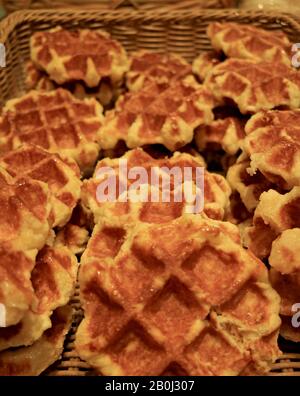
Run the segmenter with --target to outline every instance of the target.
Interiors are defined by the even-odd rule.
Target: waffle
[[[30,43],[30,48],[31,58],[35,65],[40,69],[47,72],[50,78],[58,84],[62,84],[72,81],[82,81],[89,87],[96,87],[103,78],[109,78],[113,84],[119,83],[123,78],[125,73],[128,69],[128,61],[126,53],[120,43],[112,39],[108,33],[98,30],[91,30],[83,29],[71,32],[58,27],[47,31],[34,33],[31,38]]]
[[[297,327],[293,326],[292,319],[289,317],[285,317],[283,316],[281,320],[282,320],[282,324],[280,330],[280,335],[287,340],[294,342],[300,342],[300,332],[299,327]],[[299,323],[299,319],[298,318],[297,324]]]
[[[247,231],[246,236],[246,243],[256,256],[261,258],[268,257],[271,251],[273,241],[285,231],[295,228],[300,228],[300,220],[299,216],[300,210],[300,187],[294,187],[290,192],[283,195],[273,190],[268,191],[263,193],[260,198],[260,201],[254,213],[253,224]]]
[[[274,289],[277,291],[281,298],[281,305],[280,314],[287,317],[292,317],[294,314],[292,308],[294,304],[299,303],[300,291],[300,278],[299,273],[289,274],[284,275],[279,272],[275,269],[271,268],[270,273],[270,281]]]
[[[283,33],[279,31],[269,31],[249,25],[245,25],[234,23],[225,23],[215,22],[210,24],[207,30],[207,34],[211,41],[213,48],[218,51],[223,51],[228,57],[246,59],[252,59],[256,61],[264,60],[265,61],[271,61],[277,63],[281,63],[290,66],[291,64],[290,54],[291,44],[287,36]]]
[[[264,337],[263,337],[254,344],[255,346],[253,351],[253,355],[255,360],[264,361],[275,361],[278,356],[277,344],[278,342],[278,332],[276,331]],[[240,375],[243,376],[259,376],[265,367],[263,365],[262,369],[257,368],[251,361],[245,368]]]
[[[51,317],[51,328],[45,331],[41,338],[30,346],[17,348],[18,349],[4,351],[0,353],[0,376],[36,376],[40,374],[44,371],[60,357],[63,351],[63,346],[66,334],[67,334],[70,328],[72,319],[72,307],[67,306],[56,309]]]
[[[198,84],[191,75],[182,80],[173,82],[164,86],[155,83],[147,84],[145,88],[137,92],[127,93],[119,99],[114,110],[107,112],[103,125],[99,133],[99,140],[100,146],[104,149],[113,149],[119,142],[123,140],[129,148],[133,148],[149,144],[161,144],[168,148],[170,151],[174,151],[192,141],[194,133],[194,129],[200,125],[210,123],[213,119],[212,109],[214,105],[211,93],[204,87]]]
[[[33,297],[29,309],[25,312],[21,321],[14,325],[3,328],[0,328],[0,351],[15,347],[31,345],[41,337],[45,330],[51,327],[51,323],[50,316],[54,310],[68,303],[74,291],[77,274],[78,263],[74,255],[65,247],[53,248],[46,246],[37,254],[35,265],[27,281],[33,290]],[[14,282],[13,276],[9,286],[17,287],[21,283]],[[23,276],[28,275],[28,271]]]
[[[124,93],[125,89],[122,85],[115,85],[117,86],[112,85],[110,81],[103,79],[97,87],[93,88],[87,88],[84,84],[80,83],[73,84],[67,88],[73,93],[76,98],[81,99],[90,98],[94,98],[102,104],[107,110],[112,108],[119,97]]]
[[[24,143],[30,143],[41,147],[51,152],[58,153],[65,157],[69,157],[75,160],[83,172],[93,166],[99,154],[99,146],[96,140],[96,136],[102,123],[102,107],[95,99],[86,99],[82,101],[75,98],[68,92],[62,89],[57,90],[49,92],[32,91],[20,98],[8,101],[2,110],[2,115],[0,118],[0,152],[6,152],[10,150],[18,148]]]
[[[155,160],[141,149],[135,149],[130,151],[120,159],[127,160],[127,165],[128,171],[135,167],[142,167],[146,169],[148,178],[147,195],[145,202],[136,202],[127,195],[127,202],[122,201],[125,192],[117,191],[116,201],[112,202],[104,202],[97,198],[99,183],[104,183],[109,181],[109,174],[105,172],[106,166],[114,170],[117,176],[117,183],[125,184],[127,179],[127,175],[123,175],[120,171],[119,164],[119,159],[105,159],[100,161],[96,167],[94,175],[91,179],[84,181],[82,191],[82,204],[86,211],[92,214],[96,224],[102,217],[109,217],[114,216],[121,217],[128,222],[134,222],[138,221],[153,223],[159,223],[168,221],[178,217],[194,208],[198,212],[195,199],[191,202],[186,200],[183,190],[181,190],[182,194],[180,201],[176,201],[175,197],[176,189],[182,189],[184,180],[183,177],[179,185],[174,186],[175,179],[171,175],[170,182],[171,193],[170,196],[170,202],[164,202],[161,194],[162,188],[162,183],[159,184],[160,192],[156,201],[149,196],[152,191],[153,185],[151,185],[152,176],[152,172],[155,167],[159,167],[161,171],[160,175],[165,172],[164,167],[169,170],[175,167],[181,168],[184,178],[184,167],[190,167],[192,170],[192,175],[194,187],[201,190],[202,186],[196,181],[197,173],[196,168],[203,168],[205,164],[201,158],[192,156],[185,153],[175,153],[171,158],[159,159]],[[204,171],[204,208],[199,207],[199,213],[203,208],[205,214],[209,217],[215,219],[223,219],[229,204],[230,189],[224,178],[220,175],[211,173]],[[129,191],[133,181],[128,180],[128,191]],[[156,170],[155,174],[160,174]],[[103,175],[99,176],[102,171]]]
[[[20,149],[8,153],[0,157],[0,166],[8,172],[13,178],[16,184],[20,178],[28,178],[46,183],[51,193],[53,226],[64,226],[70,218],[73,210],[77,203],[80,197],[80,191],[81,185],[79,168],[75,162],[70,159],[63,161],[59,155],[50,153],[36,146],[24,144]]]
[[[41,249],[49,236],[52,225],[50,217],[51,211],[51,197],[47,184],[30,179],[27,177],[20,178],[16,181],[0,166],[0,204],[1,209],[0,234],[0,244],[4,243],[8,243],[8,249],[18,250]]]
[[[57,86],[54,81],[52,81],[49,77],[46,72],[44,72],[37,68],[33,62],[32,61],[28,61],[26,65],[26,76],[25,80],[26,88],[28,91],[33,90],[39,90],[50,91],[56,88]]]
[[[221,105],[228,101],[237,105],[241,113],[255,113],[259,111],[272,109],[276,107],[283,106],[293,109],[299,108],[300,104],[300,76],[297,71],[283,64],[263,61],[259,62],[252,60],[231,58],[213,68],[206,78],[204,85],[208,87],[214,94],[215,98]]]
[[[299,304],[300,292],[300,277],[299,272],[288,274],[282,274],[274,268],[271,268],[270,273],[270,281],[274,289],[277,291],[281,298],[281,306],[280,310],[282,321],[280,332],[281,336],[288,340],[296,342],[300,342],[299,332],[299,328],[293,327],[293,318],[296,312],[294,308],[293,310],[295,304]]]
[[[60,248],[61,246],[66,247],[74,254],[78,255],[82,253],[85,249],[89,238],[89,231],[92,230],[94,224],[93,221],[84,209],[80,200],[79,202],[73,211],[72,216],[70,220],[66,226],[61,229],[57,234],[53,244],[55,248]]]
[[[300,186],[300,130],[299,126],[300,118],[300,110],[293,111],[271,111],[258,113],[249,120],[245,128],[247,135],[242,147],[251,160],[251,172],[254,173],[258,170],[264,174],[270,181],[276,183],[286,189],[290,189],[294,186]]]
[[[261,373],[269,370],[272,360],[278,356],[277,337],[267,340],[270,335],[277,332],[280,324],[279,313],[280,299],[268,282],[267,271],[261,262],[242,248],[232,236],[238,234],[236,227],[227,223],[214,221],[195,215],[186,215],[162,225],[138,223],[133,227],[103,219],[95,228],[81,262],[80,279],[81,295],[85,316],[78,330],[75,343],[79,355],[103,375],[160,375],[164,374],[207,375],[238,375],[251,363]],[[256,352],[257,344],[266,342],[270,350],[263,356]]]
[[[291,274],[300,271],[300,249],[299,245],[300,237],[300,228],[294,228],[283,231],[279,237],[273,242],[272,247],[271,253],[269,259],[270,265],[282,274]]]
[[[31,281],[30,282],[31,273],[35,265],[35,260],[37,252],[35,249],[24,252],[11,249],[8,244],[0,244],[0,303],[4,305],[6,312],[5,325],[8,326],[14,325],[20,321],[33,302],[34,296],[34,292]]]
[[[201,80],[199,81],[204,81],[205,79],[211,71],[215,66],[221,63],[221,55],[218,53],[214,51],[207,51],[209,52],[204,52],[202,53],[194,59],[192,66],[193,73]]]
[[[247,160],[240,159],[233,165],[229,167],[226,178],[232,190],[238,193],[241,200],[248,212],[253,212],[257,206],[259,202],[260,197],[263,192],[275,187],[275,185],[265,178],[263,174],[258,171],[253,174],[249,174],[250,166],[250,161],[246,159]]]
[[[229,210],[226,215],[225,217],[225,221],[228,221],[240,227],[241,225],[242,229],[242,235],[244,235],[244,226],[249,226],[248,222],[249,222],[250,218],[252,221],[252,215],[247,209],[243,203],[239,194],[237,191],[233,191],[230,197],[230,205]]]
[[[195,141],[197,146],[200,151],[210,150],[214,150],[223,149],[227,153],[231,155],[235,155],[240,149],[241,142],[245,136],[244,127],[244,122],[238,118],[232,117],[228,117],[228,118],[216,120],[209,125],[201,126],[196,129],[195,134]]]
[[[180,79],[192,73],[191,67],[181,56],[171,53],[167,54],[142,50],[133,53],[130,59],[130,65],[126,80],[126,84],[130,91],[138,91],[143,88],[147,84],[153,82],[159,84],[168,84],[175,79]]]
[[[89,234],[87,229],[74,224],[68,223],[62,230],[58,232],[55,242],[55,247],[66,246],[71,250],[73,254],[82,254],[85,249],[89,238]]]
[[[50,91],[60,88],[63,88],[69,91],[77,98],[81,100],[88,98],[94,98],[99,101],[102,105],[107,107],[112,105],[117,99],[123,90],[120,85],[113,86],[111,82],[107,79],[102,79],[100,83],[96,87],[90,88],[86,86],[83,82],[78,81],[74,81],[60,85],[51,80],[47,74],[47,73],[40,70],[36,67],[32,61],[29,61],[26,65],[26,84],[27,90]]]
[[[281,297],[281,315],[283,315],[283,322],[279,333],[285,338],[292,341],[299,342],[300,338],[299,328],[293,327],[293,317],[295,314],[295,304],[299,304],[300,292],[300,270],[299,249],[300,227],[283,231],[279,237],[272,243],[272,247],[269,259],[269,262],[272,268],[270,274],[270,281]]]
[[[73,294],[74,291],[78,268],[78,263],[76,258],[67,247],[55,247],[45,246],[38,254],[35,268],[32,273],[31,279],[35,293],[36,298],[32,307],[32,312],[41,313],[52,311],[57,308],[66,305]]]

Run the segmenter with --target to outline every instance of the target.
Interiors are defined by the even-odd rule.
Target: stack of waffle
[[[1,276],[0,287],[1,303],[5,307],[4,316],[4,327],[0,328],[0,374],[5,375],[38,375],[61,356],[65,336],[69,329],[72,318],[72,308],[68,304],[75,287],[78,265],[76,257],[68,247],[56,246],[55,228],[66,226],[79,199],[81,183],[79,169],[76,163],[70,159],[65,160],[57,154],[53,154],[36,146],[26,145],[2,155],[0,161],[1,205],[2,209],[0,239],[1,261],[0,268]]]

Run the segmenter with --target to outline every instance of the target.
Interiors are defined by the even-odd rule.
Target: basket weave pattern
[[[242,23],[250,23],[269,30],[282,29],[289,37],[292,42],[299,42],[300,32],[300,27],[296,21],[285,15],[271,14],[249,11],[238,12],[231,10],[224,11],[210,10],[161,12],[157,11],[150,11],[146,12],[127,10],[106,12],[99,10],[95,11],[62,10],[58,11],[43,10],[37,11],[21,11],[13,14],[0,23],[0,42],[4,43],[7,51],[7,67],[0,69],[0,100],[2,104],[10,98],[19,96],[25,92],[25,64],[29,56],[29,39],[34,32],[60,25],[66,28],[101,28],[111,33],[113,37],[121,42],[129,52],[139,49],[147,49],[174,52],[183,56],[190,61],[201,52],[211,49],[210,43],[206,33],[207,25],[211,22],[220,20],[225,21],[234,21]],[[83,362],[78,358],[73,346],[76,329],[82,317],[79,300],[78,288],[72,301],[75,312],[72,329],[68,337],[62,359],[49,369],[46,374],[60,376],[83,375],[90,375],[94,374],[87,364]],[[281,376],[286,375],[292,376],[300,375],[300,347],[294,344],[286,343],[282,346],[285,352],[279,361],[275,363],[271,375]]]
[[[138,8],[148,9],[166,6],[171,8],[186,8],[191,9],[191,7],[198,8],[215,8],[234,7],[236,4],[236,0],[122,0],[91,0],[87,1],[79,0],[3,0],[3,4],[8,13],[24,9],[45,9],[69,7],[83,7],[83,2],[85,8],[93,6],[98,6],[106,8],[112,8],[121,5]]]

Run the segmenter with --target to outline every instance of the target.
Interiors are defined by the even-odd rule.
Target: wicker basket
[[[180,8],[187,7],[191,10],[191,7],[198,8],[209,8],[216,9],[214,8],[234,7],[238,0],[91,0],[87,1],[81,0],[3,0],[3,4],[7,12],[11,13],[12,12],[24,9],[46,9],[73,7],[78,7],[82,9],[83,5],[85,9],[92,7],[99,6],[106,8],[115,8],[121,6],[130,6],[136,8],[151,9],[164,6]]]
[[[300,26],[288,16],[245,11],[241,12],[231,10],[223,11],[204,10],[200,11],[149,12],[133,11],[112,11],[108,13],[100,9],[92,11],[77,11],[71,10],[51,11],[47,10],[33,11],[21,11],[13,14],[0,23],[0,42],[5,44],[7,52],[7,67],[0,69],[0,100],[2,104],[9,98],[21,95],[25,91],[24,80],[25,74],[24,65],[29,56],[29,38],[33,32],[53,27],[58,24],[66,28],[88,27],[93,28],[102,28],[110,32],[113,37],[121,41],[128,51],[136,50],[141,48],[176,52],[190,61],[202,51],[211,49],[209,40],[205,33],[207,26],[210,22],[219,20],[253,24],[268,29],[282,29],[289,37],[292,42],[298,41],[300,36]],[[76,312],[72,329],[68,337],[62,359],[46,372],[50,375],[63,376],[80,375],[93,375],[93,371],[77,357],[73,344],[75,331],[82,317],[77,290],[72,302]],[[281,348],[286,352],[274,366],[271,375],[286,375],[293,376],[300,375],[300,344],[283,342]]]

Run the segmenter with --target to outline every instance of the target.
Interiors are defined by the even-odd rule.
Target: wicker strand
[[[242,23],[253,23],[256,25],[271,27],[275,25],[277,29],[287,27],[290,31],[290,36],[297,37],[299,42],[300,36],[299,30],[300,26],[297,21],[291,15],[269,12],[232,10],[183,10],[170,12],[164,9],[153,11],[142,11],[122,10],[106,11],[101,8],[95,8],[87,11],[69,8],[61,10],[27,10],[15,12],[0,22],[0,41],[4,42],[12,30],[20,23],[30,21],[34,18],[35,23],[45,22],[49,21],[49,24],[60,24],[67,20],[71,21],[73,16],[76,15],[76,22],[82,22],[93,21],[94,19],[101,20],[105,23],[117,24],[136,25],[141,24],[162,23],[178,23],[184,20],[186,24],[194,24],[201,19],[201,23],[211,21],[224,20],[222,21],[230,20]]]
[[[174,7],[178,7],[182,8],[189,7],[195,7],[195,9],[202,8],[215,8],[234,7],[236,3],[236,0],[196,0],[192,1],[188,0],[90,0],[84,2],[84,8],[92,6],[101,6],[110,9],[125,5],[135,8],[148,9],[154,9],[161,8],[162,5],[171,7],[170,10]],[[83,7],[83,0],[3,0],[3,4],[8,12],[12,12],[24,9],[62,8],[65,7]]]

